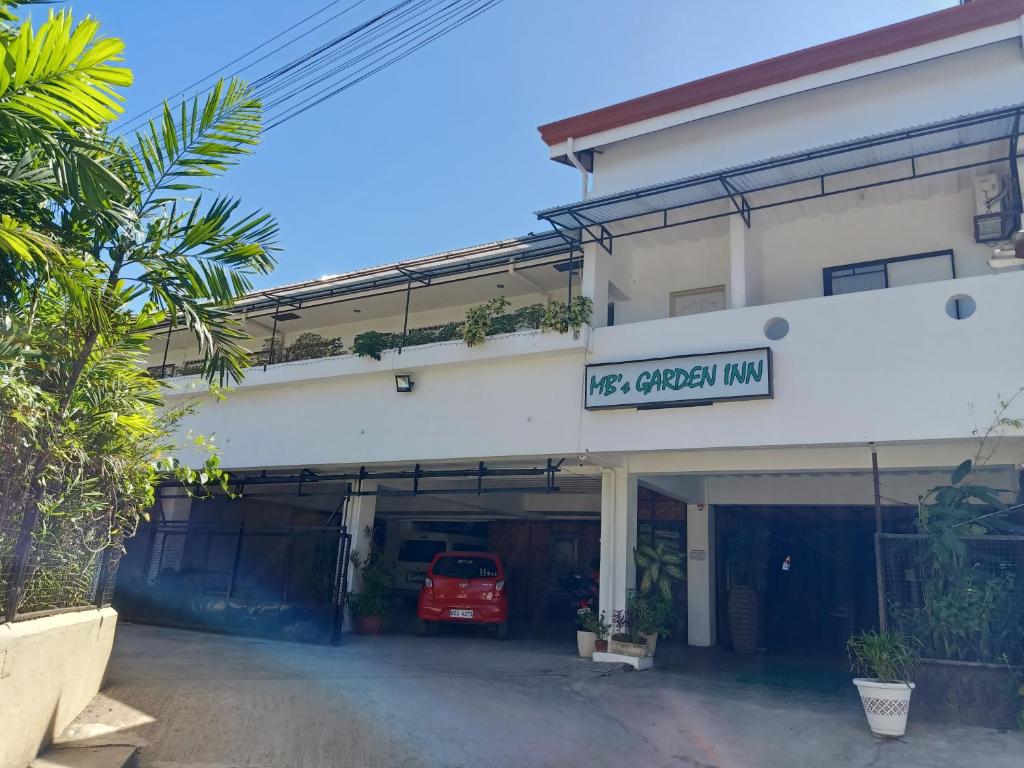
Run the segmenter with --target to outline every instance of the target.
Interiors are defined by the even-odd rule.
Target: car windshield
[[[431,561],[435,554],[445,551],[445,542],[433,540],[407,540],[401,543],[398,560],[406,562],[427,563]]]
[[[463,557],[447,556],[437,560],[433,567],[433,573],[437,576],[466,579],[483,578],[495,578],[499,575],[497,563],[494,559],[485,557]]]

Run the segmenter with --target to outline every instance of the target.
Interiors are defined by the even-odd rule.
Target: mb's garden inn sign
[[[771,350],[767,348],[588,365],[585,380],[585,409],[592,410],[610,408],[630,408],[645,409],[705,405],[718,401],[763,398],[772,398]]]

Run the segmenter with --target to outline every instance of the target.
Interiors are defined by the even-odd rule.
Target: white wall
[[[998,403],[1024,385],[1024,357],[1008,353],[1007,338],[1021,323],[1024,273],[1016,272],[629,324],[597,329],[577,341],[569,335],[517,334],[469,350],[459,342],[407,350],[402,356],[388,355],[383,361],[325,360],[286,364],[255,372],[222,403],[198,393],[200,409],[184,421],[183,430],[215,435],[226,467],[242,468],[520,457],[758,447],[808,446],[971,439],[975,429],[987,426]],[[774,362],[774,398],[683,409],[582,411],[584,364],[749,348],[770,345]],[[975,297],[978,311],[969,319],[953,320],[944,313],[947,300],[958,291]],[[788,320],[791,332],[780,341],[769,342],[762,331],[767,320],[778,315]],[[416,389],[409,395],[395,393],[392,373],[401,368],[415,372]]]
[[[1024,61],[1019,38],[784,97],[619,142],[605,144],[595,158],[594,195],[602,195],[727,168],[805,150],[1024,102]]]
[[[723,285],[731,292],[729,222],[739,223],[746,257],[746,305],[752,306],[823,296],[823,268],[936,251],[953,250],[957,277],[992,274],[987,262],[992,246],[973,242],[973,218],[975,213],[972,174],[947,174],[924,182],[908,182],[754,213],[750,230],[736,217],[617,239],[611,259],[628,265],[629,280],[620,284],[630,298],[616,301],[616,325],[669,317],[669,299],[671,292]]]
[[[689,232],[687,227],[620,239],[615,242],[613,259],[630,262],[631,266],[628,284],[620,287],[628,293],[629,300],[615,302],[615,325],[659,319],[669,317],[670,293],[729,283],[729,240],[727,219],[712,224],[697,225]]]
[[[755,214],[754,226],[762,231],[763,292],[760,301],[765,304],[823,295],[822,270],[827,267],[949,249],[954,251],[957,277],[991,274],[987,261],[992,252],[991,246],[973,242],[973,220],[975,212],[973,188],[969,183],[957,190],[956,173],[941,177],[948,183],[945,191],[937,192],[932,181],[923,197],[913,196],[915,184],[911,182],[848,194],[844,198],[856,198],[856,203],[834,213],[822,203],[804,211],[817,214],[798,216],[782,222],[764,222],[765,217]]]
[[[99,690],[112,647],[117,615],[112,608],[67,613],[0,625],[0,768],[23,768],[46,746],[71,723]]]

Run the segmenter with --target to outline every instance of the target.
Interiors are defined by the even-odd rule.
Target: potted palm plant
[[[858,689],[870,729],[874,734],[893,737],[904,735],[914,683],[910,681],[919,664],[918,642],[898,632],[885,631],[863,631],[852,635],[847,644],[853,672],[865,676],[854,678],[853,683]]]
[[[357,592],[350,592],[347,597],[347,604],[350,612],[356,620],[356,632],[361,635],[376,635],[381,633],[384,618],[390,610],[394,581],[394,563],[391,558],[379,552],[372,552],[365,560],[361,560],[357,553],[352,553],[352,562],[358,568],[361,580],[361,589]]]

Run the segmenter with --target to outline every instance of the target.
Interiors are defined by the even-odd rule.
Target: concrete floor
[[[737,768],[975,766],[1018,768],[1024,764],[1024,734],[912,722],[906,739],[879,741],[870,736],[855,696],[845,689],[826,696],[737,683],[712,673],[664,671],[627,672],[575,658],[573,643],[499,642],[489,638],[468,636],[349,638],[339,647],[307,646],[124,624],[119,629],[104,691],[63,737],[64,741],[141,745],[141,766],[207,768],[227,766],[323,767],[378,766],[525,768],[626,765]]]

